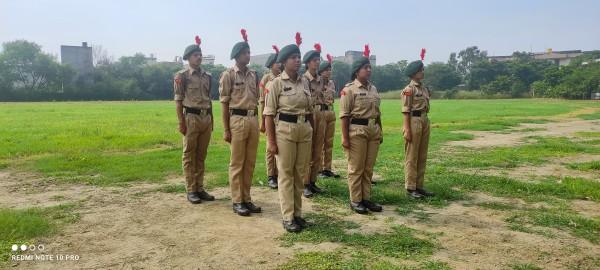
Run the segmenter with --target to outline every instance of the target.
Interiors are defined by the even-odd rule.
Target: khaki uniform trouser
[[[258,120],[256,116],[244,116],[232,115],[230,118],[231,140],[231,152],[229,168],[229,179],[231,190],[233,203],[251,202],[250,190],[255,166],[259,136]]]
[[[375,124],[371,126],[357,125],[351,124],[349,132],[350,145],[350,149],[344,149],[348,162],[348,183],[350,194],[350,198],[352,202],[359,202],[370,199],[371,181],[373,173],[373,169],[377,156],[381,138],[381,129],[379,125]]]
[[[411,126],[411,135],[412,139],[410,143],[405,141],[405,189],[414,190],[417,188],[423,188],[425,170],[426,166],[427,155],[430,133],[430,123],[426,114],[422,114],[421,117],[410,116]]]
[[[282,121],[278,121],[276,128],[276,139],[278,150],[276,157],[278,172],[278,190],[282,215],[284,221],[292,221],[294,217],[300,217],[302,206],[303,181],[308,165],[311,152],[312,128],[309,122],[299,123],[290,123]]]
[[[316,182],[318,173],[320,171],[322,164],[321,160],[325,136],[325,122],[323,116],[323,112],[315,110],[313,116],[315,126],[312,128],[316,128],[316,132],[313,132],[314,136],[312,139],[312,145],[310,163],[307,169],[307,173],[304,179],[304,184],[306,185],[312,182]]]
[[[323,160],[322,170],[331,170],[332,166],[332,156],[335,128],[336,117],[334,111],[324,111],[323,114],[325,129],[324,139],[323,154],[322,158]]]
[[[189,114],[189,113],[184,116],[187,129],[186,133],[183,137],[183,143],[182,166],[186,181],[186,188],[187,192],[199,192],[204,191],[203,183],[205,171],[205,161],[212,131],[210,115],[203,115]]]

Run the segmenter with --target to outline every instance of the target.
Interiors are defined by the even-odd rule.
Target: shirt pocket
[[[245,91],[246,87],[246,83],[242,81],[234,81],[233,86],[233,91],[231,94],[231,96],[236,97],[242,97]]]

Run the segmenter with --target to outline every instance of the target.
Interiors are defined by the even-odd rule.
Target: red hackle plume
[[[275,51],[276,55],[277,54],[279,53],[279,49],[276,45],[272,45],[272,47]]]
[[[420,55],[422,61],[423,59],[424,61],[425,56],[426,50],[427,49],[423,48],[422,47]]]
[[[245,29],[241,29],[241,34],[243,38],[244,42],[248,42],[248,39],[247,34]]]
[[[326,56],[327,58],[327,62],[328,60],[329,64],[332,64],[333,60],[333,57],[329,54],[327,54]]]
[[[319,53],[321,53],[321,45],[319,43],[315,43],[314,46],[315,50]]]
[[[300,46],[302,42],[302,40],[300,32],[297,32],[295,36],[296,44],[298,46]]]
[[[201,39],[197,34],[195,37],[195,42],[197,46],[198,44],[198,47],[201,43]]]
[[[367,43],[364,47],[364,49],[363,56],[367,58],[369,58],[370,54],[370,49],[368,44]]]

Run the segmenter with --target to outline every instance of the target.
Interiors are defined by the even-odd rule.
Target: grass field
[[[301,234],[284,234],[281,228],[269,239],[283,248],[292,248],[301,245],[319,247],[327,243],[335,243],[332,248],[297,250],[281,261],[273,264],[266,259],[265,268],[300,269],[465,269],[572,269],[600,269],[600,216],[600,132],[593,126],[599,126],[600,102],[529,99],[525,100],[433,100],[431,114],[432,132],[426,184],[438,196],[424,201],[413,201],[404,195],[402,121],[399,100],[384,100],[382,104],[384,143],[380,150],[375,171],[377,184],[373,191],[373,200],[385,204],[386,214],[357,217],[347,209],[348,192],[345,180],[321,180],[326,193],[312,200],[308,218],[314,225]],[[181,137],[178,133],[173,101],[145,102],[0,103],[0,172],[13,175],[13,188],[24,175],[36,178],[32,186],[52,184],[64,188],[82,184],[90,189],[109,190],[116,196],[135,186],[148,185],[148,189],[136,193],[134,197],[171,196],[166,198],[182,198],[184,190],[181,169]],[[74,199],[57,195],[52,198],[57,205],[10,205],[10,198],[0,199],[0,243],[5,251],[12,242],[29,242],[35,239],[51,239],[70,226],[78,227],[79,217],[90,211],[88,199]],[[208,152],[206,184],[209,190],[226,190],[229,148],[223,140],[221,121],[217,118]],[[507,240],[503,245],[509,249],[525,249],[531,256],[510,256],[502,250],[477,250],[466,255],[450,252],[453,248],[469,250],[486,247],[485,234],[493,232],[496,225],[504,228],[497,237],[515,239],[530,237],[547,248],[536,249],[517,240]],[[501,136],[522,136],[522,143],[487,147],[451,146],[449,142],[470,140],[482,134]],[[257,187],[265,185],[264,136],[261,137],[253,185]],[[573,127],[577,131],[546,136],[543,131],[555,124],[566,125],[580,121],[592,128]],[[345,160],[341,147],[338,127],[334,145],[335,168],[345,177]],[[539,173],[536,177],[513,173],[519,170],[534,171],[545,166],[560,168],[560,175]],[[473,231],[480,236],[473,236],[478,243],[459,242]],[[0,196],[30,196],[14,188],[15,193],[0,193]],[[560,261],[549,259],[565,254],[572,256]],[[0,264],[10,264],[6,251]],[[459,224],[469,224],[462,236]],[[556,243],[563,243],[565,249],[555,250]],[[215,115],[220,116],[219,105],[215,103]],[[35,189],[28,189],[27,194],[36,193]],[[26,268],[33,264],[17,264]]]

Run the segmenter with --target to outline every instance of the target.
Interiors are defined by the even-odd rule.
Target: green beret
[[[424,65],[422,61],[421,60],[417,60],[410,63],[409,63],[404,72],[405,75],[409,77],[413,76],[413,75],[422,70],[422,69]]]
[[[233,59],[237,57],[241,52],[244,49],[248,49],[250,48],[248,43],[243,41],[241,42],[236,43],[232,49],[230,58]]]
[[[279,53],[277,57],[277,62],[282,63],[288,59],[291,55],[295,53],[299,54],[301,53],[299,47],[295,44],[291,44],[282,48]]]
[[[365,65],[370,63],[369,59],[366,57],[362,56],[353,62],[351,69],[351,76],[355,76],[353,75],[361,68]]]
[[[318,70],[318,74],[319,74],[325,70],[326,69],[330,67],[331,67],[331,65],[329,61],[322,61],[319,66]]]
[[[201,47],[200,49],[199,45],[194,44],[192,45],[187,46],[184,52],[183,56],[183,60],[188,60],[189,56],[191,56],[195,51],[201,52]]]
[[[316,57],[320,58],[320,52],[319,52],[315,50],[309,50],[304,56],[302,61],[306,64],[307,63],[312,60],[312,59]]]
[[[277,59],[277,54],[270,54],[270,55],[267,60],[265,64],[265,67],[270,68],[271,68],[273,64],[274,64]]]

